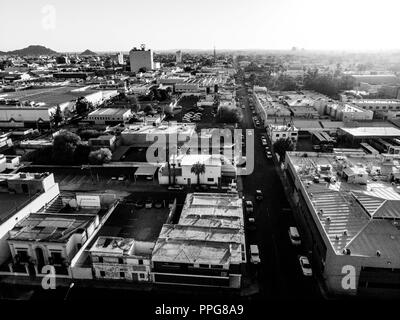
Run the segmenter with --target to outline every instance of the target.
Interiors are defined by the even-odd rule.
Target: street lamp
[[[67,292],[64,298],[64,300],[65,302],[68,298],[68,294],[69,296],[70,291],[74,286],[75,285],[74,282],[72,282],[69,287]]]

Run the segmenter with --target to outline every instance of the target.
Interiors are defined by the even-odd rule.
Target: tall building
[[[176,63],[182,63],[182,50],[181,52],[180,50],[176,52]]]
[[[130,51],[129,56],[130,60],[131,72],[138,72],[141,68],[145,68],[147,70],[151,70],[154,68],[153,61],[153,53],[150,49],[146,50],[144,45],[142,44],[140,49],[134,48]]]
[[[117,54],[117,61],[119,65],[120,65],[124,64],[124,60],[123,53],[121,52]]]

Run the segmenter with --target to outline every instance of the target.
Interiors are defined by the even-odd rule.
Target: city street
[[[247,240],[248,244],[258,244],[260,252],[261,263],[259,273],[261,288],[261,299],[317,299],[321,298],[315,279],[303,277],[297,256],[306,253],[299,247],[294,247],[289,240],[288,232],[289,226],[295,226],[294,219],[288,202],[281,182],[274,166],[272,159],[267,159],[260,138],[261,133],[265,133],[264,129],[258,128],[255,132],[254,142],[255,152],[254,172],[250,175],[243,177],[243,187],[245,199],[252,200],[255,206],[254,216],[256,220],[256,231],[249,231]],[[245,88],[240,88],[237,92],[238,97],[244,97],[245,108],[243,112],[242,129],[254,129],[252,116]],[[261,202],[255,201],[255,191],[258,189],[262,191],[264,198]],[[239,83],[243,85],[244,81]]]

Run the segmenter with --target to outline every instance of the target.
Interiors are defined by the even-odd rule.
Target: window
[[[123,264],[124,262],[123,258],[118,258],[118,262],[119,264]]]
[[[138,262],[139,265],[143,265],[143,260],[141,259],[139,259]]]
[[[63,260],[63,258],[61,252],[62,251],[54,251],[50,252],[50,254],[52,259],[52,263],[55,264],[62,264]]]
[[[98,261],[99,263],[103,263],[103,257],[98,257]]]
[[[125,272],[120,272],[120,278],[125,278]]]
[[[143,273],[139,273],[139,279],[145,279],[145,274]]]
[[[19,259],[20,262],[28,262],[29,260],[28,251],[26,250],[17,250],[17,255]]]
[[[202,268],[209,268],[209,265],[205,264],[199,264],[199,267]]]
[[[210,182],[214,182],[214,178],[208,178],[207,181]]]
[[[105,271],[100,271],[100,275],[101,277],[105,277]]]

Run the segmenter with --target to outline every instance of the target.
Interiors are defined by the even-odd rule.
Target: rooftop
[[[337,254],[343,254],[343,249],[349,249],[351,255],[376,256],[378,250],[382,256],[400,261],[398,250],[400,246],[400,231],[397,227],[400,221],[400,196],[397,185],[389,183],[389,177],[393,168],[399,167],[399,160],[386,161],[382,155],[348,156],[339,156],[332,154],[307,153],[307,157],[304,157],[304,153],[290,152],[288,159],[292,164],[314,209],[312,215],[314,219],[322,228]],[[367,174],[367,180],[360,183],[350,183],[342,173],[349,168],[360,169]],[[322,167],[331,169],[322,173],[318,169]],[[319,181],[315,183],[318,176]]]
[[[4,222],[5,220],[9,218],[11,214],[15,212],[18,208],[21,208],[29,203],[29,196],[26,194],[11,194],[3,192],[1,192],[0,195],[0,208],[1,206],[0,215],[0,223]]]
[[[340,128],[340,130],[354,137],[360,138],[365,137],[396,137],[400,136],[400,130],[396,128],[392,127],[357,127],[355,128]]]

